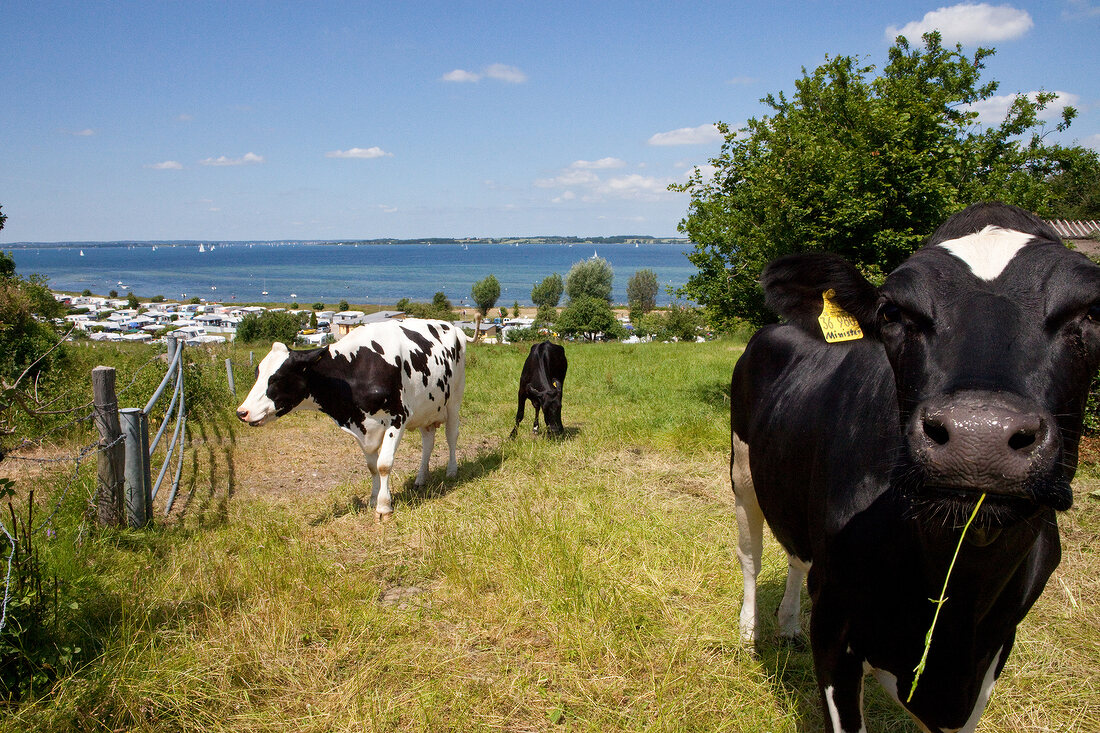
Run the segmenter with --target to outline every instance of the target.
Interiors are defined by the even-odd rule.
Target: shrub
[[[244,343],[269,342],[280,341],[289,345],[295,342],[298,331],[303,328],[305,321],[305,314],[292,314],[288,312],[273,312],[269,311],[258,314],[247,314],[238,325],[236,339]]]

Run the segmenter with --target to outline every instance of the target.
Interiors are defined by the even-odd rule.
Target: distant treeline
[[[687,244],[687,238],[669,237],[657,237],[646,235],[616,235],[604,237],[548,236],[510,237],[436,238],[423,238],[407,239],[385,238],[348,240],[245,240],[234,241],[222,240],[150,240],[46,242],[16,242],[0,244],[0,249],[21,249],[75,247],[87,248],[102,247],[165,246],[232,245],[360,245],[457,244],[591,244],[676,243]]]

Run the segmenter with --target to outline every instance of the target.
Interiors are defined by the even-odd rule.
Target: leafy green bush
[[[571,300],[570,304],[559,314],[554,328],[560,333],[565,335],[582,336],[587,339],[594,339],[596,334],[602,334],[605,339],[622,339],[626,334],[624,327],[618,322],[607,300],[587,295],[582,295]]]
[[[271,342],[280,341],[291,346],[295,341],[298,333],[306,324],[308,316],[281,311],[267,311],[257,314],[249,314],[244,317],[237,328],[236,339],[244,343]]]
[[[528,328],[514,328],[507,331],[506,336],[508,343],[532,342],[542,340],[546,338],[545,330],[533,326]]]

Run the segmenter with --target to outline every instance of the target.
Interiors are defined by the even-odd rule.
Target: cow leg
[[[429,468],[429,463],[431,454],[434,447],[436,436],[436,426],[427,426],[420,429],[422,442],[422,457],[419,469],[414,484],[417,487],[421,487],[425,484]]]
[[[521,391],[519,398],[517,413],[514,428],[509,438],[515,438],[517,434],[517,430],[523,419],[525,410],[526,397]]]
[[[735,496],[735,512],[738,530],[738,541],[737,554],[743,573],[743,601],[739,621],[742,637],[747,641],[758,641],[756,583],[761,566],[764,519],[757,500],[749,469],[749,447],[735,433],[732,438],[733,456],[731,463],[731,479]]]
[[[446,472],[447,477],[452,478],[457,475],[458,467],[456,455],[459,431],[459,407],[453,403],[448,405],[445,431],[449,452],[449,457]]]
[[[830,601],[827,592],[815,597],[813,613],[811,617],[811,641],[815,669],[822,701],[827,730],[831,733],[866,733],[863,715],[863,690],[865,670],[864,661],[851,650],[845,629],[846,625],[841,604]]]
[[[368,502],[368,506],[372,506],[376,505],[381,485],[377,462],[377,453],[371,453],[364,450],[367,466],[371,474],[371,493]]]
[[[540,403],[532,400],[532,405],[533,405],[535,414],[533,428],[533,432],[537,434],[539,431],[539,421]]]
[[[391,426],[387,428],[377,456],[377,469],[379,477],[379,488],[376,503],[376,517],[378,521],[385,521],[389,519],[393,512],[391,495],[389,487],[389,480],[395,454],[404,432],[404,426],[400,427]]]
[[[799,615],[800,616],[801,589],[810,567],[810,563],[804,562],[794,555],[788,554],[788,571],[784,595],[778,610],[778,619],[781,637],[792,639],[799,636],[801,632]]]

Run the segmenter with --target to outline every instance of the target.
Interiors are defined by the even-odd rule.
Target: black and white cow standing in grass
[[[425,483],[437,428],[445,424],[449,449],[448,478],[457,474],[456,450],[460,410],[465,383],[465,334],[448,322],[410,319],[360,326],[329,347],[293,352],[277,341],[258,366],[256,383],[236,412],[241,421],[257,427],[297,409],[320,410],[332,418],[340,428],[355,437],[363,451],[372,477],[371,503],[375,506],[379,521],[393,514],[388,480],[397,448],[406,429],[419,428],[422,439],[422,458],[415,485]]]
[[[780,634],[799,634],[799,591],[806,572],[812,605],[809,640],[829,731],[863,731],[862,693],[867,671],[928,731],[973,731],[1014,644],[1016,628],[1042,591],[1061,554],[1056,512],[1070,508],[1083,410],[1100,358],[1100,267],[1064,246],[1051,228],[1022,209],[983,203],[953,216],[877,289],[842,258],[824,254],[792,255],[773,262],[761,277],[767,301],[788,322],[763,328],[750,341],[734,371],[731,388],[732,460],[740,558],[745,580],[742,633],[758,637],[755,597],[764,519],[789,555],[789,576],[779,612]],[[921,677],[911,689],[940,592],[964,524],[984,493],[985,497],[958,555]],[[826,335],[850,340],[827,342]]]

